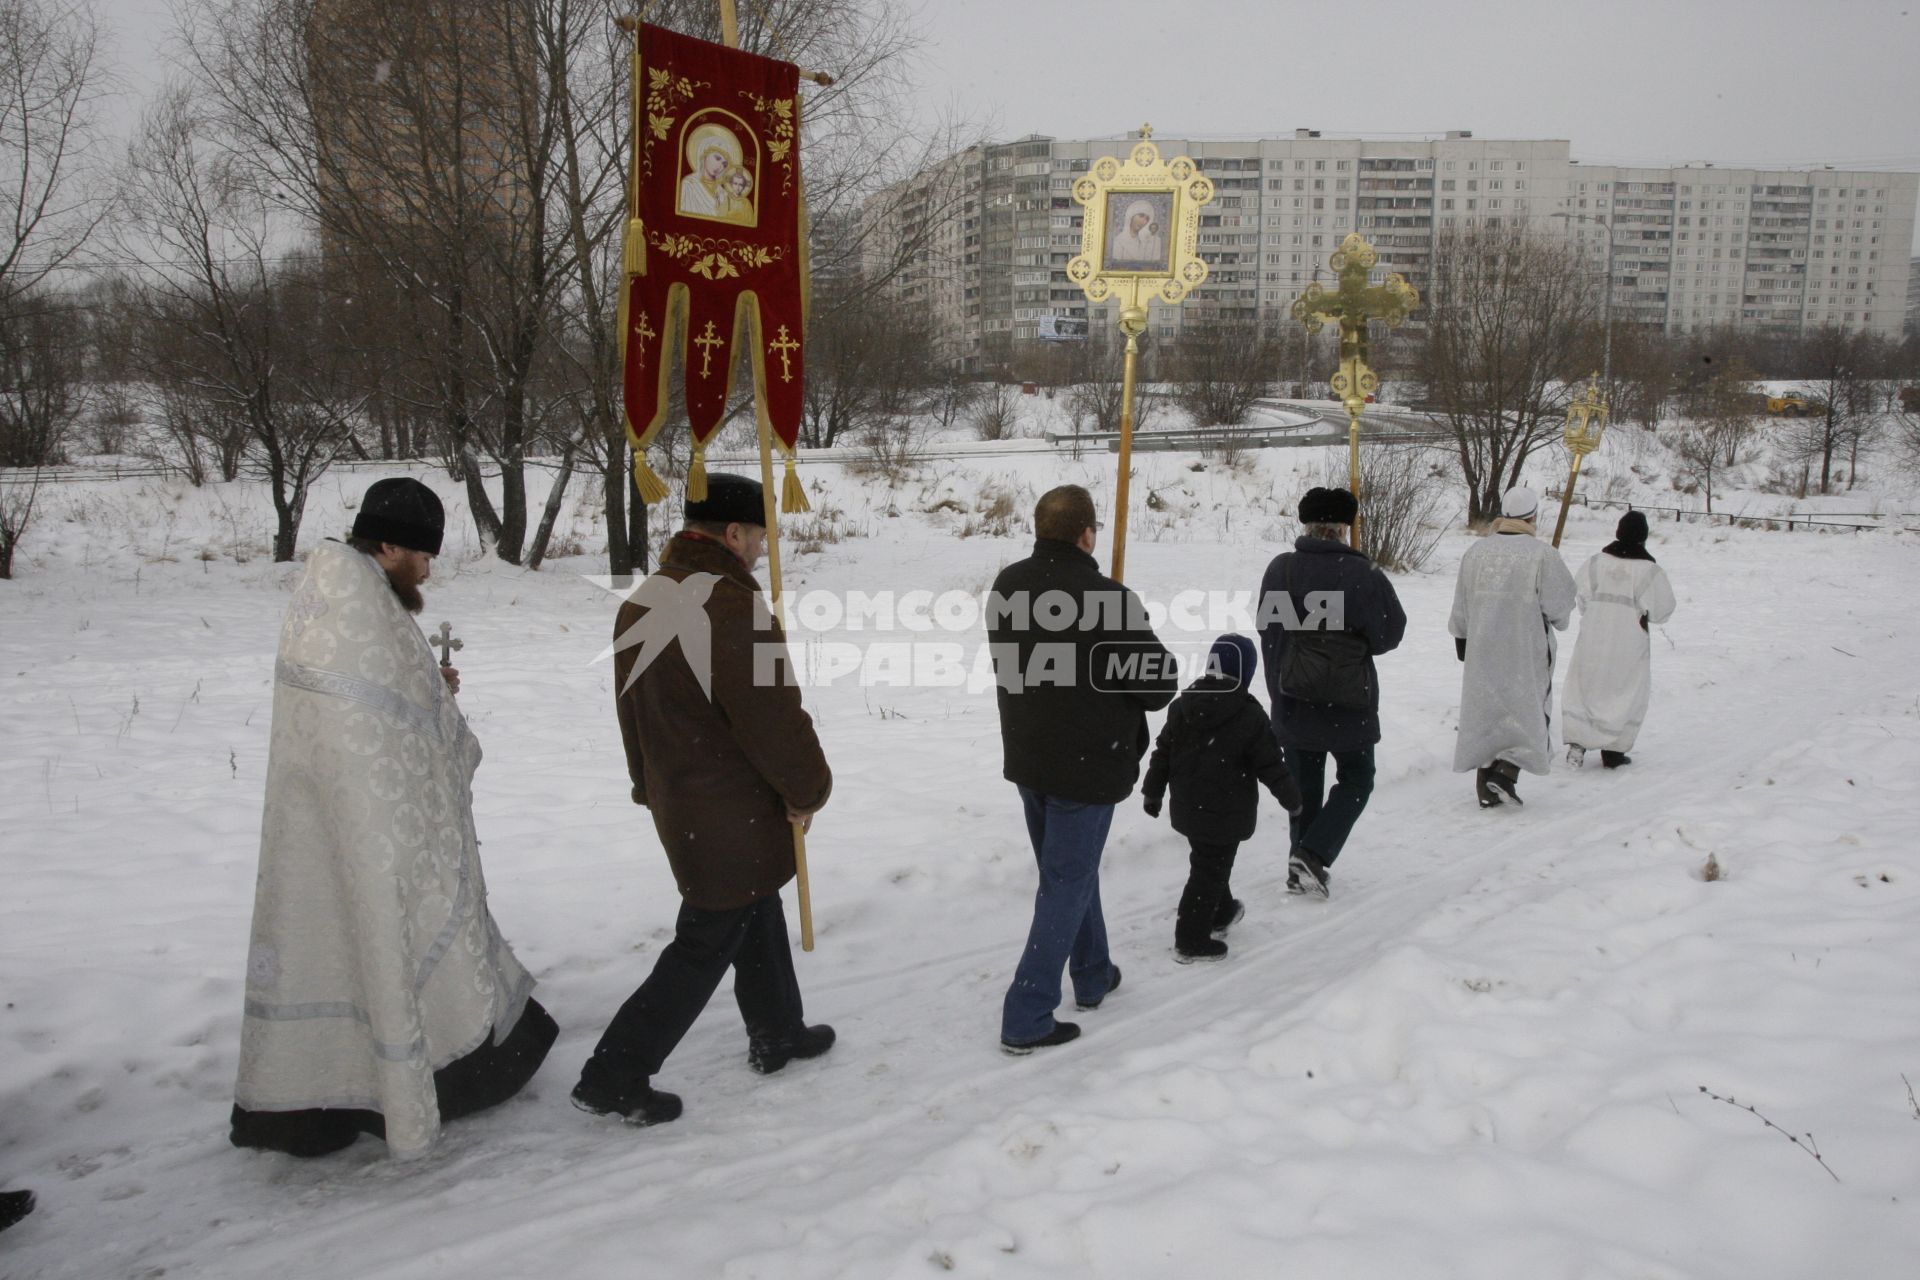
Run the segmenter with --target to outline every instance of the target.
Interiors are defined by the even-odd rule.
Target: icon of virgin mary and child
[[[729,127],[709,121],[697,125],[686,135],[685,154],[690,169],[679,185],[676,211],[681,215],[747,226],[757,225],[757,212],[753,198],[753,176],[743,163],[743,148],[737,136]]]
[[[1168,259],[1163,220],[1167,199],[1163,196],[1157,200],[1152,198],[1134,198],[1125,205],[1121,218],[1108,224],[1116,228],[1108,245],[1106,266],[1109,270],[1166,271]],[[1112,203],[1120,203],[1116,196]]]

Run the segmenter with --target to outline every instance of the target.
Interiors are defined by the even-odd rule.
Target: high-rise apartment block
[[[1650,325],[1672,334],[1728,325],[1798,332],[1833,324],[1898,338],[1904,322],[1920,174],[1883,172],[1733,169],[1707,164],[1662,169],[1590,165],[1572,159],[1567,140],[1478,140],[1465,130],[1422,141],[1333,138],[1301,130],[1272,138],[1153,138],[1164,155],[1188,154],[1215,185],[1216,199],[1201,212],[1200,250],[1212,272],[1187,303],[1188,316],[1281,320],[1309,282],[1333,283],[1327,259],[1349,230],[1362,232],[1381,253],[1381,270],[1400,271],[1424,294],[1436,238],[1453,229],[1519,224],[1572,241],[1611,282],[1611,322]],[[1082,208],[1071,197],[1071,183],[1101,155],[1124,155],[1135,135],[1123,139],[1063,140],[1037,136],[962,152],[877,195],[865,206],[869,233],[879,245],[910,245],[909,266],[893,281],[894,295],[933,314],[951,358],[972,367],[999,362],[1011,345],[1039,339],[1063,317],[1101,321],[1063,269],[1080,248]],[[1182,322],[1181,309],[1154,307],[1149,324],[1155,336],[1172,337]]]

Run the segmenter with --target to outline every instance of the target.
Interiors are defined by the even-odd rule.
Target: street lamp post
[[[1558,211],[1548,216],[1579,222],[1594,222],[1605,228],[1605,286],[1603,294],[1603,356],[1601,381],[1611,395],[1610,363],[1611,359],[1611,303],[1614,284],[1612,267],[1614,244],[1613,229],[1609,219],[1603,215]]]

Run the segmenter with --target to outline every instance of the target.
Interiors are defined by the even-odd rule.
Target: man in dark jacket
[[[1299,794],[1282,760],[1267,714],[1249,690],[1258,659],[1254,643],[1246,636],[1228,633],[1213,643],[1206,672],[1173,702],[1148,764],[1142,792],[1146,813],[1157,818],[1170,784],[1172,792],[1171,826],[1190,842],[1190,874],[1176,911],[1175,950],[1180,964],[1223,959],[1229,947],[1215,936],[1240,919],[1245,909],[1229,892],[1230,876],[1239,844],[1253,836],[1257,823],[1258,786],[1265,786],[1291,815],[1300,808]]]
[[[1120,980],[1110,959],[1099,894],[1099,866],[1114,807],[1131,793],[1149,742],[1145,713],[1166,706],[1178,687],[1174,658],[1154,636],[1139,598],[1100,572],[1092,554],[1098,527],[1091,495],[1080,486],[1060,486],[1043,495],[1035,508],[1035,552],[1004,569],[993,584],[987,628],[996,675],[1006,778],[1018,786],[1040,875],[1028,940],[1003,1004],[1002,1047],[1015,1055],[1076,1038],[1078,1025],[1055,1020],[1063,966],[1069,969],[1078,1007],[1095,1009]]]
[[[831,774],[791,673],[783,636],[751,574],[766,540],[761,485],[742,476],[710,474],[706,500],[687,503],[684,529],[669,542],[659,570],[619,609],[615,631],[615,700],[636,803],[648,806],[682,896],[674,938],[662,952],[651,974],[618,1011],[583,1070],[572,1099],[582,1110],[617,1114],[639,1125],[674,1120],[681,1112],[680,1099],[649,1084],[732,967],[735,995],[749,1034],[749,1065],[761,1074],[778,1071],[792,1059],[817,1057],[834,1043],[831,1026],[805,1026],[779,891],[795,874],[792,827],[805,827],[831,791]]]
[[[1400,645],[1407,619],[1387,576],[1347,542],[1358,510],[1356,497],[1346,489],[1312,488],[1301,501],[1298,515],[1306,529],[1293,550],[1272,560],[1263,577],[1261,644],[1275,732],[1302,799],[1302,810],[1291,820],[1292,838],[1288,890],[1323,898],[1329,895],[1329,872],[1367,803],[1375,776],[1374,747],[1381,738],[1378,677],[1373,658]],[[1291,669],[1287,658],[1298,628],[1351,634],[1352,694],[1332,697],[1334,689],[1283,691],[1283,674]],[[1327,756],[1333,756],[1337,779],[1329,795],[1325,783]]]

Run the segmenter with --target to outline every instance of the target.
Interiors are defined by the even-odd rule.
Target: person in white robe
[[[1519,799],[1517,785],[1520,770],[1544,776],[1550,768],[1550,698],[1556,643],[1553,631],[1567,629],[1575,606],[1575,584],[1556,550],[1534,535],[1540,500],[1533,490],[1522,485],[1506,492],[1493,532],[1470,547],[1460,563],[1449,627],[1464,667],[1454,770],[1476,772],[1475,792],[1483,809]]]
[[[265,801],[231,1139],[235,1146],[317,1157],[350,1145],[362,1132],[381,1136],[398,1157],[420,1155],[432,1145],[443,1121],[505,1101],[533,1076],[558,1031],[530,993],[534,983],[499,933],[489,910],[472,811],[471,783],[482,752],[455,700],[459,673],[439,663],[413,617],[441,539],[444,517],[438,498],[416,479],[379,480],[363,499],[349,543],[323,542],[310,552],[285,617],[277,655]]]
[[[1575,577],[1582,623],[1562,695],[1562,735],[1568,746],[1568,762],[1578,768],[1588,750],[1599,749],[1606,769],[1627,765],[1651,699],[1650,625],[1667,622],[1677,605],[1668,577],[1646,548],[1649,529],[1645,514],[1631,510],[1617,523],[1615,541],[1589,559]]]

